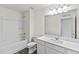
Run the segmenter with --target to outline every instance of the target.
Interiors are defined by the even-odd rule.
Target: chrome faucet
[[[57,38],[56,36],[56,40],[59,40],[58,36]]]

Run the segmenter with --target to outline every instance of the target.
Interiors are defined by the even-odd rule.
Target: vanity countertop
[[[76,40],[72,38],[68,38],[60,37],[53,35],[54,36],[50,35],[46,35],[44,36],[38,37],[37,39],[47,42],[53,44],[66,48],[79,52],[79,43],[77,42],[76,41]],[[52,40],[57,37],[58,37],[60,42],[59,43],[55,41],[58,41],[56,40]],[[79,41],[78,39],[77,41]],[[66,39],[67,39],[67,40],[66,41]],[[68,41],[68,39],[69,39],[69,40]]]

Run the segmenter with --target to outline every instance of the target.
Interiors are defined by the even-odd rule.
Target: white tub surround
[[[2,7],[0,5],[0,54],[1,54],[5,53],[3,54],[8,53],[6,54],[11,53],[9,54],[15,53],[24,48],[27,46],[27,41],[26,40],[28,39],[24,40],[23,30],[22,26],[23,28],[22,21],[23,21],[22,17],[22,13],[8,8]],[[22,41],[23,40],[25,41]]]
[[[0,54],[12,54],[17,52],[27,47],[27,40],[22,40],[24,41],[12,42],[8,43],[10,42],[6,43],[4,43],[5,44],[1,43],[3,44],[0,44]]]
[[[74,43],[74,40],[69,41],[71,40],[63,40],[65,39],[62,37],[53,36],[47,35],[49,36],[45,35],[45,36],[39,37],[38,37],[36,41],[37,43],[37,48],[38,54],[60,54],[58,53],[62,54],[62,53],[66,54],[69,53],[67,54],[73,53],[71,54],[77,53],[75,54],[79,53],[79,43],[75,41]],[[56,40],[57,37],[58,40]],[[64,38],[66,39],[67,39],[69,38]],[[42,49],[41,50],[41,48],[42,48]]]

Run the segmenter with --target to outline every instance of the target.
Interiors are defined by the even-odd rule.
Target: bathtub
[[[1,43],[0,44],[0,54],[13,54],[21,50],[26,47],[27,47],[27,40],[23,40],[21,41],[13,42]]]

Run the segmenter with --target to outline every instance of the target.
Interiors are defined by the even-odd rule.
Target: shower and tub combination
[[[0,54],[15,54],[13,53],[18,54],[23,54],[34,53],[32,52],[36,51],[36,43],[34,42],[29,42],[29,40],[30,39],[26,38],[27,37],[25,31],[24,33],[24,29],[23,26],[24,28],[23,23],[24,23],[23,20],[17,19],[12,19],[11,17],[11,19],[3,17],[0,17]],[[35,48],[31,48],[34,47],[35,46]]]
[[[22,20],[14,19],[10,18],[12,19],[4,17],[0,17],[0,54],[10,54],[15,53],[27,47],[27,39],[24,39],[22,34],[22,30],[21,21]]]

